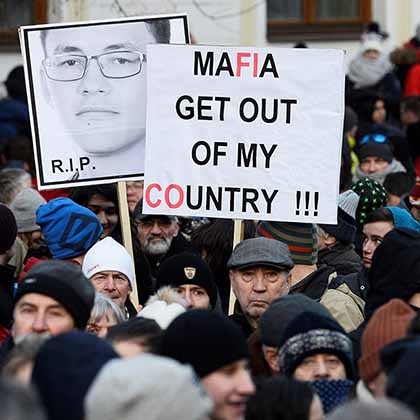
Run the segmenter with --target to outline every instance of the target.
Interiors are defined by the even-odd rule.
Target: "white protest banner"
[[[147,65],[146,45],[150,43],[187,43],[189,39],[186,14],[143,17],[133,17],[121,19],[47,25],[25,26],[20,28],[21,49],[23,54],[39,189],[46,189],[87,185],[142,178],[144,173],[144,160],[146,112],[146,75]]]
[[[344,54],[342,50],[288,49],[233,47],[148,45],[148,89],[144,213],[272,220],[326,223],[336,223],[344,107]]]

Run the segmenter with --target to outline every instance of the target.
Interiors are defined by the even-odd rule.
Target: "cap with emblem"
[[[209,297],[211,307],[214,308],[217,298],[217,290],[210,269],[205,261],[198,255],[192,253],[184,252],[166,259],[161,265],[158,271],[156,280],[157,288],[160,288],[166,286],[178,287],[185,284],[191,284],[196,285],[204,289],[207,293]]]
[[[241,269],[254,266],[268,266],[277,268],[290,270],[294,265],[288,246],[284,243],[277,240],[262,237],[243,240],[236,246],[229,260],[227,265],[229,269]]]

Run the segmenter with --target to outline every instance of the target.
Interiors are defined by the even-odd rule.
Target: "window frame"
[[[6,29],[0,29],[0,51],[19,51],[19,42],[18,27],[10,27]],[[48,18],[47,13],[48,7],[47,0],[32,0],[33,16],[31,24],[38,24],[47,23]],[[13,1],[15,0],[8,0]],[[21,23],[24,24],[24,22]]]
[[[303,20],[279,20],[269,19],[267,10],[267,39],[269,42],[296,41],[322,41],[355,40],[359,39],[364,26],[371,21],[372,11],[372,4],[371,0],[359,0],[359,6],[360,14],[358,19],[344,19],[326,20],[320,21],[316,19],[317,5],[317,0],[302,0]]]

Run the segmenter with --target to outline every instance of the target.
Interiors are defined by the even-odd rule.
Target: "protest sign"
[[[344,107],[344,54],[342,50],[288,49],[231,47],[148,45],[148,90],[144,213],[163,214],[308,222],[336,223]]]
[[[27,26],[19,28],[23,55],[35,153],[38,184],[40,189],[88,185],[132,179],[142,179],[144,172],[144,160],[146,109],[146,74],[147,64],[146,45],[150,43],[187,43],[189,39],[186,15],[171,15],[65,24]]]

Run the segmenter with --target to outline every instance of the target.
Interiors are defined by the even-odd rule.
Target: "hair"
[[[124,314],[120,307],[115,303],[108,297],[100,293],[96,293],[95,298],[94,305],[91,311],[90,318],[95,323],[99,322],[101,318],[111,313],[114,317],[118,325],[123,322],[124,322],[125,318]]]
[[[4,378],[0,378],[0,395],[1,417],[3,419],[20,420],[25,420],[29,419],[34,420],[46,420],[46,416],[40,402],[37,397],[34,391],[19,385]]]
[[[366,218],[364,225],[371,223],[380,222],[391,222],[393,225],[394,221],[393,219],[392,212],[388,209],[384,207],[383,207],[378,209],[377,209],[370,213]]]
[[[148,352],[158,354],[160,351],[162,334],[162,330],[154,320],[140,317],[136,317],[110,328],[107,335],[107,340],[113,343],[128,341],[135,342],[141,344],[146,348]]]
[[[117,189],[116,184],[105,184],[101,185],[97,185],[81,187],[77,187],[73,189],[70,194],[71,199],[78,204],[86,207],[91,199],[94,195],[100,195],[104,197],[108,201],[114,202],[117,207],[118,205],[118,200]]]
[[[248,401],[245,418],[245,420],[308,420],[311,406],[315,394],[310,385],[307,383],[283,377],[276,377],[262,380],[257,385],[257,391]]]
[[[383,185],[388,194],[391,194],[396,196],[401,197],[409,193],[415,184],[415,177],[405,172],[397,172],[395,173],[391,173],[387,175],[384,181]]]
[[[27,187],[31,180],[31,176],[26,172],[22,169],[4,169],[0,171],[0,202],[6,205],[10,205],[18,193]]]
[[[382,398],[377,400],[366,402],[359,400],[353,400],[339,407],[332,414],[328,416],[328,420],[357,420],[361,419],[368,420],[392,420],[396,419],[403,420],[415,420],[417,417],[404,405],[394,400]]]
[[[409,96],[401,99],[400,105],[402,111],[409,111],[413,112],[416,116],[420,118],[420,98],[417,96]]]
[[[209,266],[212,272],[222,300],[222,307],[227,311],[230,289],[229,273],[227,269],[227,263],[232,253],[233,243],[234,221],[230,219],[212,219],[208,224],[202,225],[195,230],[191,236],[191,243],[200,253]],[[255,223],[249,220],[244,222],[244,239],[254,238],[256,231]]]
[[[39,350],[48,337],[46,335],[34,334],[29,334],[16,344],[7,356],[4,362],[1,373],[5,376],[13,378],[17,375],[18,371],[27,364],[33,362]]]
[[[4,155],[7,161],[20,161],[27,164],[30,175],[35,176],[35,164],[34,153],[31,139],[28,136],[30,136],[30,131],[27,137],[26,135],[19,135],[10,139],[5,146],[4,151]]]
[[[156,41],[156,43],[169,43],[171,34],[170,21],[171,20],[159,18],[155,20],[149,20],[143,21],[146,25],[147,30],[152,34]],[[46,40],[47,36],[50,31],[54,31],[54,29],[47,30],[40,30],[40,38],[44,53],[44,56],[47,56],[46,49]],[[121,23],[124,24],[124,22]]]

